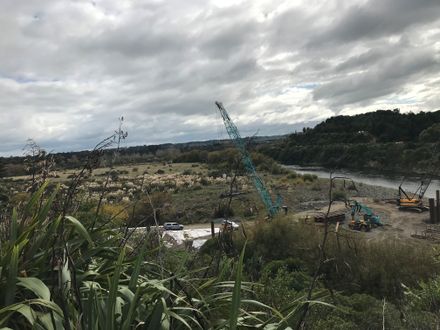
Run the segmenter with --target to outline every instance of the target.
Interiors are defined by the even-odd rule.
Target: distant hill
[[[231,140],[227,139],[215,140],[199,141],[180,143],[172,143],[153,145],[134,146],[121,148],[119,151],[119,157],[114,165],[121,164],[133,164],[154,161],[166,161],[178,159],[182,154],[186,154],[192,150],[203,151],[215,151],[233,147]],[[90,154],[87,149],[82,151],[62,152],[53,154],[56,170],[80,168],[85,163]],[[13,157],[0,157],[0,177],[26,175],[25,156],[15,156]],[[252,146],[258,145],[259,146],[276,142],[285,139],[287,135],[278,135],[276,136],[256,136],[252,137]],[[101,160],[101,165],[106,167],[106,160],[113,158],[114,149],[106,149]]]
[[[397,110],[380,110],[373,112],[351,116],[338,116],[332,117],[317,125],[312,129],[307,129],[302,133],[293,134],[289,136],[289,141],[294,143],[303,144],[323,143],[327,144],[334,143],[348,143],[377,142],[382,143],[391,142],[410,141],[415,142],[419,140],[420,133],[434,124],[440,123],[440,111],[433,112],[407,113],[401,113]]]
[[[378,170],[408,171],[422,172],[437,166],[440,137],[440,111],[413,113],[401,113],[398,109],[393,110],[383,110],[352,116],[336,116],[328,119],[312,128],[306,128],[302,132],[292,134],[282,141],[269,146],[264,146],[260,149],[266,154],[284,163],[316,165],[335,168],[373,169]]]

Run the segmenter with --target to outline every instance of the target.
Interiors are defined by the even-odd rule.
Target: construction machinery
[[[352,219],[349,224],[349,228],[356,230],[363,231],[370,231],[373,227],[383,226],[380,217],[377,215],[368,207],[355,200],[350,200],[352,201],[348,201],[348,205],[350,206]]]
[[[429,208],[423,205],[423,198],[425,193],[432,181],[432,176],[427,179],[422,179],[420,184],[414,193],[409,193],[404,190],[402,186],[405,179],[404,177],[398,189],[398,196],[397,203],[399,210],[410,211],[415,211],[421,213],[421,212],[429,210]]]
[[[279,211],[280,207],[282,201],[280,196],[278,196],[277,201],[273,202],[272,198],[269,192],[261,179],[257,174],[256,170],[249,153],[246,148],[244,140],[241,137],[239,132],[237,128],[229,116],[222,103],[216,101],[215,103],[220,113],[229,136],[240,153],[243,164],[248,176],[250,177],[266,208],[269,216],[271,218]]]

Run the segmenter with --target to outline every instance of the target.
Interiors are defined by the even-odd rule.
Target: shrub
[[[288,172],[289,171],[277,163],[275,162],[272,163],[270,170],[271,174],[277,175],[282,174],[284,174]]]
[[[332,191],[332,197],[333,201],[345,201],[347,199],[347,195],[344,191],[340,190],[334,190],[336,191]]]
[[[146,326],[152,329],[168,328],[179,329],[199,329],[226,328],[228,324],[235,328],[245,328],[244,320],[252,329],[259,322],[267,320],[270,328],[281,328],[283,316],[272,318],[269,310],[256,303],[241,301],[245,292],[251,292],[250,285],[242,281],[242,259],[234,263],[225,258],[217,264],[227,266],[227,272],[213,272],[208,281],[202,280],[204,271],[181,269],[185,266],[186,252],[162,253],[164,248],[160,245],[155,231],[142,235],[143,241],[136,240],[136,246],[123,238],[120,232],[102,222],[89,232],[80,220],[72,217],[62,218],[55,214],[57,207],[52,208],[53,198],[58,197],[56,191],[51,198],[44,195],[44,186],[26,207],[5,220],[11,230],[6,231],[1,226],[0,273],[0,328],[23,329],[63,329],[69,327],[85,329],[133,329]],[[54,254],[60,258],[54,268]],[[204,297],[199,301],[194,303],[194,296]],[[222,274],[234,283],[223,281]],[[259,320],[253,318],[249,319],[249,315],[258,315]],[[157,249],[161,249],[160,258],[157,257]],[[41,201],[43,208],[37,207]],[[68,255],[68,261],[62,257]]]
[[[129,215],[125,204],[103,204],[101,210],[102,214],[113,221],[116,225],[121,225],[127,222]]]
[[[213,215],[214,218],[227,218],[229,217],[234,216],[234,212],[232,208],[228,207],[228,205],[224,204],[220,204],[219,206],[215,208]]]
[[[317,180],[318,177],[316,175],[305,173],[307,174],[303,174],[302,177],[304,182],[312,182],[316,180]]]
[[[207,177],[211,177],[218,178],[223,176],[224,172],[220,170],[210,170],[207,175],[209,176]]]
[[[303,290],[307,289],[310,284],[311,279],[309,275],[303,272],[294,270],[289,271],[287,265],[282,265],[274,269],[264,269],[260,282],[263,286],[257,286],[256,289],[257,299],[278,309],[281,309],[288,305],[293,301],[303,295]]]
[[[311,190],[316,191],[320,191],[324,189],[319,182],[315,182],[311,187]]]
[[[295,179],[299,176],[298,175],[295,171],[289,171],[288,175],[287,173],[287,178],[290,179]]]

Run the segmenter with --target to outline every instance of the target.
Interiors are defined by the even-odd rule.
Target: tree
[[[440,123],[436,123],[421,132],[419,136],[419,140],[422,142],[431,142],[431,143],[440,141]]]
[[[48,153],[43,149],[32,139],[28,139],[26,144],[24,148],[25,161],[24,162],[28,173],[31,177],[31,185],[29,189],[32,192],[36,191],[41,184],[45,182],[47,178],[51,176],[55,164],[54,159],[52,154]]]
[[[0,178],[4,177],[6,174],[6,169],[4,164],[1,160],[0,163]]]

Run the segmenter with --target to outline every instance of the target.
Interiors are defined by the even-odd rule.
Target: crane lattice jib
[[[228,134],[231,139],[236,147],[240,152],[243,164],[246,170],[248,175],[251,179],[259,194],[270,216],[272,216],[276,214],[278,210],[278,206],[273,203],[271,197],[262,180],[257,174],[255,167],[247,150],[244,141],[241,137],[239,132],[237,128],[229,116],[227,112],[223,106],[221,102],[215,102],[219,110],[221,115]]]

